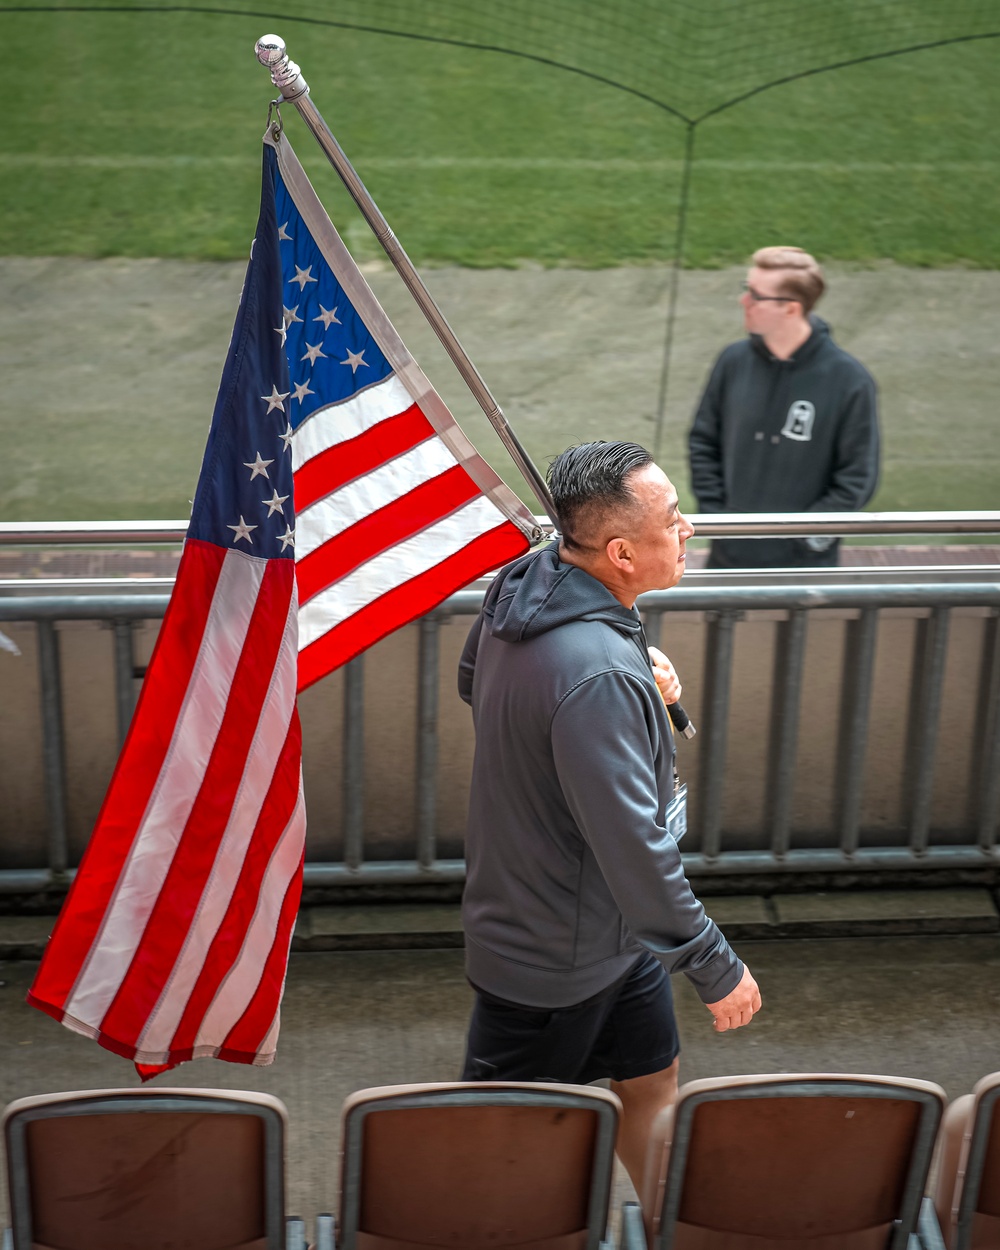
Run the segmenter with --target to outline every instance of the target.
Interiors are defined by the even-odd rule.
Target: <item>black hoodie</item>
[[[486,993],[531,1007],[565,1007],[586,1000],[619,980],[647,947],[670,972],[685,972],[706,1004],[722,999],[738,985],[744,968],[689,888],[676,843],[665,828],[665,809],[673,794],[674,746],[668,720],[653,677],[637,612],[622,605],[602,584],[578,567],[561,562],[553,545],[530,553],[500,571],[469,636],[459,667],[459,692],[475,712],[476,746],[466,845],[468,872],[463,905],[468,978]]]
[[[694,419],[689,438],[691,477],[699,511],[705,513],[858,511],[872,497],[878,481],[879,445],[875,383],[865,367],[833,342],[827,324],[814,315],[810,339],[788,360],[776,359],[758,335],[727,346],[716,361]],[[804,539],[729,540],[713,541],[713,563],[729,567],[797,566],[835,563],[835,552],[815,553]]]

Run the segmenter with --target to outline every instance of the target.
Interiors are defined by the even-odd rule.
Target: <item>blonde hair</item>
[[[820,264],[812,256],[800,248],[787,246],[773,246],[760,249],[753,254],[752,264],[760,269],[779,272],[778,294],[801,303],[804,315],[808,315],[825,291],[825,282]]]

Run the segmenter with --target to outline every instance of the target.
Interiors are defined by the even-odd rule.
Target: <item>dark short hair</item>
[[[564,543],[570,547],[587,547],[582,535],[602,513],[631,509],[636,501],[627,480],[633,473],[653,463],[653,457],[645,448],[634,442],[600,440],[571,447],[553,459],[548,470],[547,479],[556,509]]]

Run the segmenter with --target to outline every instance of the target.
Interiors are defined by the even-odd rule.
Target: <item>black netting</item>
[[[28,4],[25,8],[43,8],[217,12],[318,23],[492,49],[549,63],[608,82],[647,99],[689,121],[699,120],[771,85],[861,61],[949,43],[1000,36],[999,0],[765,0],[505,0],[275,0],[254,5],[236,0],[177,4],[58,3],[53,4]]]
[[[698,123],[778,84],[864,62],[971,41],[1000,38],[1000,0],[758,0],[406,0],[188,0],[184,3],[92,1],[88,3],[37,0],[23,5],[0,3],[0,9],[173,13],[196,12],[260,18],[261,26],[281,33],[315,88],[320,78],[308,56],[307,24],[347,28],[398,37],[492,50],[588,76],[653,103],[687,125],[676,207],[672,279],[657,420],[657,443],[662,429],[677,301],[678,275],[687,247],[687,226],[697,215],[688,211]]]
[[[947,41],[995,36],[1000,30],[1000,8],[995,0],[960,0],[946,5],[939,0],[736,0],[508,0],[503,5],[490,0],[367,0],[364,5],[293,0],[281,9],[301,16],[317,16],[429,38],[457,40],[545,59],[615,83],[693,120],[773,83],[849,62]]]

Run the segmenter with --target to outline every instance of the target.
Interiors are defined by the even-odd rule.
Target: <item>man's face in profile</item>
[[[787,319],[789,307],[796,302],[780,296],[780,288],[784,275],[783,271],[769,270],[752,267],[748,272],[740,302],[744,312],[744,323],[747,333],[764,336],[778,328]]]
[[[685,543],[694,534],[694,528],[678,509],[678,493],[663,471],[654,463],[636,471],[628,478],[628,486],[640,505],[639,518],[630,535],[634,552],[633,566],[639,585],[634,593],[639,594],[649,590],[666,589],[680,582],[685,568]]]

